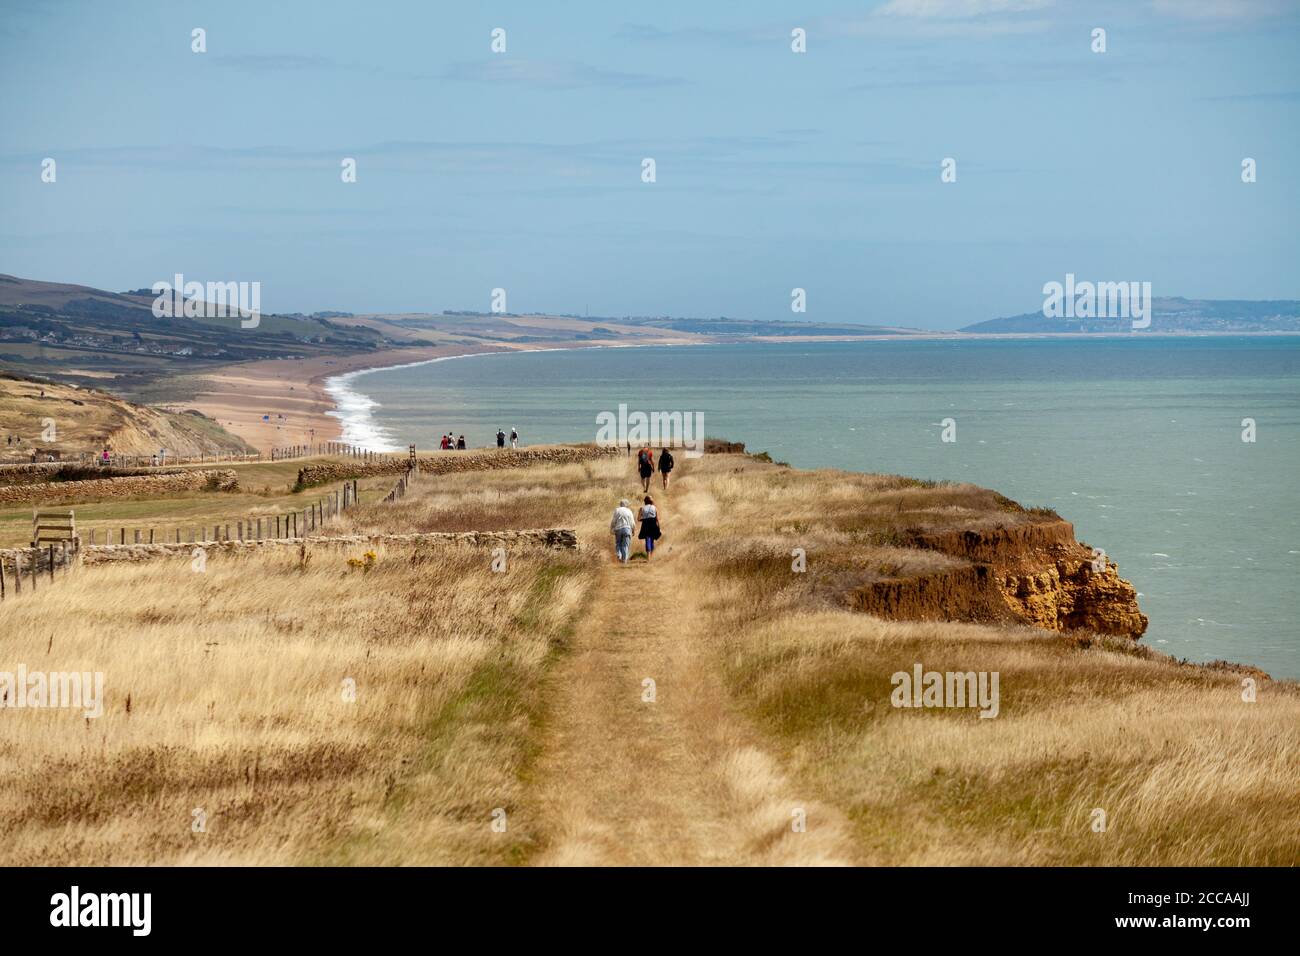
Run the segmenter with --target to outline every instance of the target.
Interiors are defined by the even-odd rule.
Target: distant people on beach
[[[637,516],[641,526],[639,531],[638,536],[644,543],[647,559],[652,555],[656,542],[661,536],[656,507],[651,496],[647,494]]]
[[[617,561],[626,564],[630,556],[631,540],[635,522],[635,518],[626,499],[622,499],[613,513],[610,524],[610,530],[615,540],[615,556]]]
[[[669,488],[670,475],[675,463],[672,455],[667,447],[662,447],[659,460],[659,469],[662,479],[662,485],[665,490]]]
[[[642,447],[637,454],[637,461],[638,471],[643,484],[643,493],[648,493],[649,484],[654,472],[655,463],[652,449],[648,445]]]
[[[465,437],[462,433],[458,439],[455,447],[459,450],[466,450],[466,442]]]
[[[496,436],[498,448],[504,448],[505,444],[506,436],[503,430],[499,429]]]
[[[517,449],[519,444],[519,436],[517,430],[513,427],[511,428],[510,439],[511,447]]]

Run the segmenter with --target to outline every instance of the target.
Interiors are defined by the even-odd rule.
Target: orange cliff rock
[[[875,582],[847,594],[848,603],[857,609],[888,617],[925,620],[969,620],[1017,622],[1057,631],[1081,629],[1138,639],[1146,630],[1149,618],[1139,610],[1135,587],[1120,577],[1115,563],[1076,541],[1071,523],[1056,519],[979,530],[918,533],[908,542],[914,547],[934,550],[970,562],[970,566],[926,576]]]

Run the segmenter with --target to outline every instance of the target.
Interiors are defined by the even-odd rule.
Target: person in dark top
[[[465,437],[462,433],[457,439],[456,448],[459,450],[466,450],[466,442]]]
[[[647,494],[644,498],[644,503],[637,515],[641,525],[638,536],[644,543],[648,560],[652,554],[656,542],[661,536],[661,531],[658,520],[657,511],[652,498]]]
[[[504,448],[506,436],[505,432],[499,429],[496,436],[497,440],[497,448]]]
[[[667,447],[661,449],[658,468],[661,474],[663,487],[666,491],[669,485],[670,475],[675,463],[672,455]]]
[[[637,453],[637,458],[638,472],[643,484],[643,492],[648,493],[649,484],[654,471],[654,459],[652,451],[648,445],[642,447]]]

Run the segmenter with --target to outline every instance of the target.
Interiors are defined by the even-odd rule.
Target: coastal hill
[[[80,520],[129,542],[129,528],[162,519],[159,541],[174,541],[169,524],[277,528],[278,540],[206,543],[204,573],[194,572],[194,544],[96,546],[80,567],[5,600],[9,654],[54,669],[103,670],[102,717],[55,711],[0,723],[4,865],[224,864],[339,865],[1292,865],[1300,851],[1294,820],[1300,809],[1300,687],[1236,664],[1183,664],[1144,646],[1135,594],[1110,561],[1093,562],[1064,519],[972,485],[784,466],[734,447],[680,460],[670,488],[652,488],[665,534],[652,558],[612,563],[608,520],[615,502],[641,492],[631,458],[587,445],[567,449],[423,453],[447,467],[412,477],[395,499],[392,467],[336,458],[319,463],[328,484],[294,492],[294,462],[232,465],[236,488],[131,502]],[[280,517],[334,498],[349,467],[358,475],[360,503],[285,541]],[[282,483],[251,497],[238,489],[267,480]],[[203,809],[204,832],[190,830],[193,808]]]
[[[154,317],[154,296],[148,287],[117,293],[85,286],[0,275],[0,369],[41,375],[67,383],[108,386],[120,394],[146,401],[179,401],[192,396],[178,377],[193,382],[196,375],[225,366],[259,361],[296,360],[320,363],[373,353],[448,347],[464,351],[550,346],[711,342],[739,338],[858,337],[882,334],[908,334],[908,330],[843,324],[637,317],[611,318],[458,312],[395,314],[355,314],[338,311],[278,314],[264,312],[255,328],[242,328],[237,319]],[[400,355],[369,364],[401,364]]]
[[[195,411],[179,413],[134,404],[100,390],[31,379],[0,373],[0,425],[5,441],[0,447],[0,460],[15,461],[29,460],[34,451],[43,462],[49,455],[65,460],[84,453],[97,454],[107,447],[114,454],[150,456],[165,448],[168,455],[179,458],[203,455],[243,454],[254,450],[248,444],[221,428],[217,423]]]
[[[1232,333],[1300,332],[1300,300],[1194,300],[1178,297],[1153,297],[1151,324],[1141,332]],[[983,321],[960,329],[961,333],[994,334],[1128,333],[1133,331],[1131,318],[1048,318],[1040,311]]]

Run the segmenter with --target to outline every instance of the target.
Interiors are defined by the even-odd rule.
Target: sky
[[[1151,281],[1153,294],[1209,298],[1300,298],[1300,189],[1300,0],[882,0],[878,2],[614,3],[377,2],[0,2],[0,272],[124,291],[183,274],[188,281],[260,281],[264,311],[427,312],[488,309],[499,287],[511,312],[803,319],[943,329],[1039,309],[1049,280]],[[793,289],[806,289],[806,313],[791,313]],[[1256,160],[1256,182],[1242,183],[1244,158]],[[792,51],[792,30],[806,31],[806,53]],[[955,160],[956,182],[942,182],[943,160]],[[342,181],[345,158],[356,160],[356,182]],[[194,29],[205,30],[206,52],[192,51]],[[55,182],[42,181],[43,160],[55,159]],[[493,30],[505,30],[505,52],[492,51]],[[1105,52],[1094,52],[1093,30],[1105,29]],[[644,159],[655,161],[655,182],[643,182]]]

